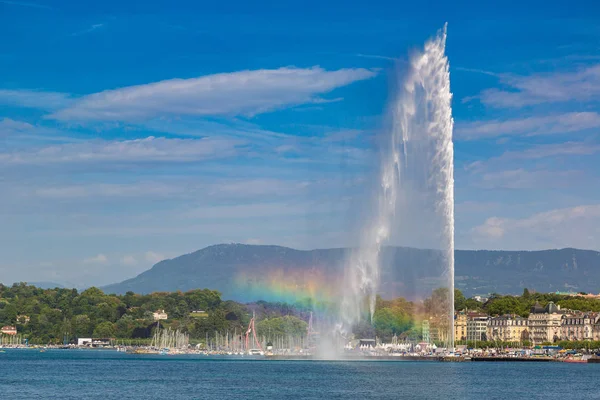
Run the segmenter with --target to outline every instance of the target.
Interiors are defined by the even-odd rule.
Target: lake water
[[[130,355],[113,351],[49,350],[43,353],[35,350],[8,350],[0,355],[0,394],[3,399],[252,399],[476,399],[600,399],[600,364],[528,363],[482,363],[390,362],[332,362],[241,360],[218,359],[201,356]]]

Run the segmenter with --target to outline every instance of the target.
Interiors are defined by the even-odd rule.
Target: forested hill
[[[318,290],[324,290],[340,281],[348,249],[324,249],[305,251],[277,246],[230,244],[208,246],[201,250],[172,259],[159,262],[150,269],[131,279],[102,288],[108,293],[169,291],[208,288],[220,291],[227,298],[241,301],[266,300],[289,300],[291,296],[303,296],[302,288],[316,286]],[[468,296],[491,293],[520,294],[525,287],[541,292],[568,291],[600,292],[600,253],[595,251],[571,249],[536,251],[470,251],[456,250],[455,285]],[[384,297],[403,295],[410,298],[416,289],[438,284],[432,277],[441,276],[443,264],[437,251],[398,247],[384,248],[381,293]]]

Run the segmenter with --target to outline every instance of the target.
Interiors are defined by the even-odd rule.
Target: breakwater
[[[472,357],[470,361],[477,362],[560,362],[564,360],[548,357]]]
[[[412,361],[435,362],[458,362],[469,361],[469,358],[459,357],[437,356],[362,356],[344,355],[334,358],[325,358],[312,355],[266,355],[264,359],[271,360],[280,360],[291,361],[295,360],[302,361],[300,360],[309,361],[343,361]]]

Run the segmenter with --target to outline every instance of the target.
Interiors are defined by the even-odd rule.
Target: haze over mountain
[[[68,287],[64,285],[59,283],[53,282],[40,281],[38,282],[28,282],[28,284],[42,289],[46,289],[63,288]]]
[[[343,280],[343,266],[348,249],[335,248],[306,251],[277,246],[230,244],[222,244],[207,247],[192,253],[159,262],[150,269],[131,279],[104,287],[105,292],[113,293],[188,290],[198,288],[208,288],[220,291],[224,298],[241,301],[268,300],[278,301],[299,299],[308,295],[324,298],[336,296],[335,288]],[[529,251],[456,250],[455,286],[468,296],[491,293],[520,294],[525,287],[541,292],[560,291],[575,291],[598,292],[600,288],[600,252],[568,248],[557,250]],[[397,247],[386,247],[383,253],[380,292],[383,297],[402,295],[408,298],[419,298],[436,286],[436,278],[444,272],[439,269],[439,252],[432,250]]]

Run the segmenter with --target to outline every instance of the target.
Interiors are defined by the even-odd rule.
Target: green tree
[[[466,307],[466,299],[462,292],[458,289],[454,289],[454,310],[457,311],[464,310]]]
[[[93,332],[93,337],[100,338],[111,338],[115,337],[116,331],[115,326],[116,325],[108,321],[104,321],[96,326]]]
[[[73,330],[74,335],[79,338],[83,338],[92,336],[93,331],[93,327],[91,319],[87,315],[83,314],[81,315],[77,315],[73,320],[71,325]]]
[[[288,315],[285,316],[261,320],[256,325],[257,333],[268,338],[268,339],[280,336],[301,336],[307,333],[307,323],[304,321],[294,316]]]
[[[381,308],[375,312],[373,319],[373,323],[377,336],[384,338],[382,339],[389,340],[394,335],[398,335],[412,328],[412,317],[398,309],[386,308]]]

